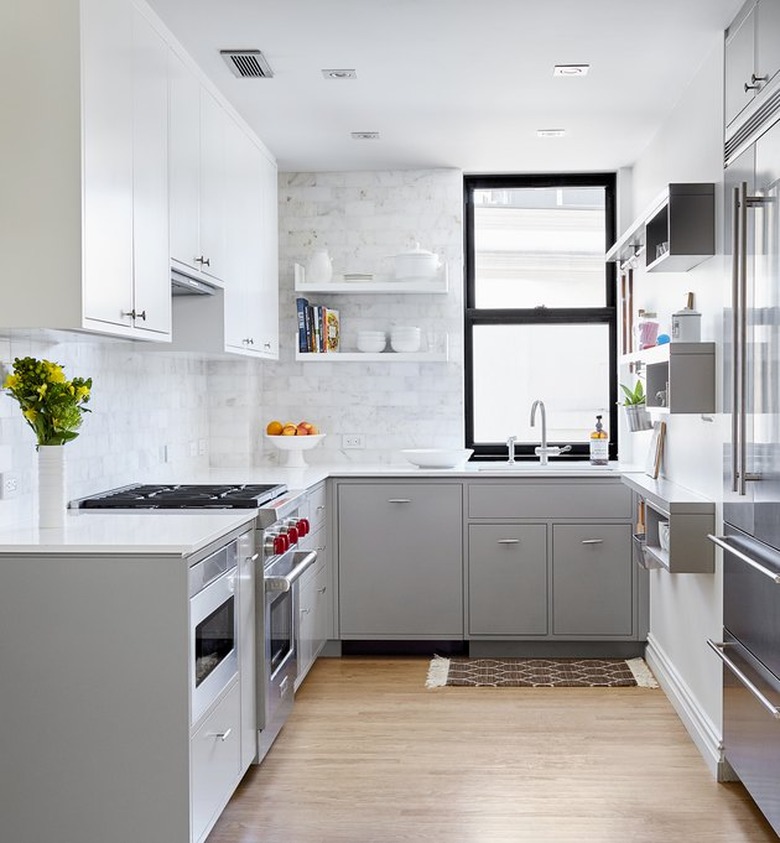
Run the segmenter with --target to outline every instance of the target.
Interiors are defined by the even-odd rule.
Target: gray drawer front
[[[468,484],[468,514],[470,518],[531,518],[538,519],[561,518],[608,518],[622,519],[631,517],[631,494],[629,489],[618,481],[577,483],[573,480],[562,479],[536,482],[473,484]]]

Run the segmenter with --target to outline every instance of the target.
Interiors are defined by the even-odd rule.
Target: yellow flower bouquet
[[[13,370],[6,378],[3,387],[19,404],[26,422],[36,434],[38,446],[62,445],[76,438],[83,419],[83,414],[91,411],[84,406],[90,399],[92,378],[67,380],[61,365],[47,360],[26,357],[14,359]]]

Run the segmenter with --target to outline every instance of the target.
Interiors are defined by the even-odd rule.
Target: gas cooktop
[[[285,484],[217,484],[211,485],[195,484],[187,485],[165,484],[152,485],[134,484],[73,501],[71,507],[83,509],[146,509],[257,508],[288,491]]]

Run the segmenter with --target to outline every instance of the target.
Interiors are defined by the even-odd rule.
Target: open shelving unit
[[[650,411],[657,411],[684,414],[715,412],[715,343],[687,343],[673,342],[621,356],[621,363],[633,370],[645,369],[646,408]]]
[[[687,271],[715,254],[715,187],[713,183],[671,183],[642,214],[629,227],[606,254],[605,260],[623,265],[643,259],[645,271],[670,272]]]
[[[299,264],[294,265],[294,289],[296,293],[303,295],[310,293],[325,294],[368,294],[372,295],[391,294],[447,294],[449,290],[449,275],[448,264],[444,263],[435,278],[427,279],[395,280],[391,275],[376,275],[373,280],[357,281],[345,280],[345,275],[337,275],[329,282],[317,284],[305,283],[305,268]]]
[[[645,504],[645,538],[642,549],[645,563],[642,567],[653,568],[662,568],[670,573],[693,573],[712,574],[715,570],[715,549],[706,537],[715,531],[715,503],[664,479],[653,479],[641,472],[622,474],[622,482],[638,494]],[[659,526],[660,522],[667,522],[669,526],[668,550],[660,547]]]

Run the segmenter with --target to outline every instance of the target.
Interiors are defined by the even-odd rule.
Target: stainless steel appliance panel
[[[725,534],[728,544],[738,551],[739,555],[725,551],[723,555],[724,577],[724,628],[733,636],[770,670],[780,677],[780,584],[772,580],[768,572],[780,578],[780,554],[732,528],[727,527]],[[745,557],[763,568],[767,573],[749,563]]]
[[[770,709],[780,712],[780,679],[771,673],[732,636],[727,634],[724,640],[724,652],[740,673],[741,677],[728,667],[724,667],[724,732],[723,736],[727,759],[776,832],[780,833],[780,720]],[[752,690],[744,680],[754,686]]]

